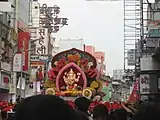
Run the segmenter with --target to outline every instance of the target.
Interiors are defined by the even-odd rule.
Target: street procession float
[[[97,67],[97,63],[95,57],[88,53],[74,48],[72,48],[72,49],[61,52],[57,54],[52,58],[52,62],[51,63],[52,67],[48,72],[48,80],[46,80],[44,86],[45,90],[45,94],[50,94],[58,96],[67,97],[73,97],[84,96],[90,99],[92,99],[95,95],[100,94],[101,88],[102,88],[102,84],[100,79],[98,79],[98,72],[96,68]]]

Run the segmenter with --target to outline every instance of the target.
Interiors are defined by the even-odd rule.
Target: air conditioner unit
[[[12,3],[8,2],[8,0],[0,0],[0,11],[3,12],[12,12],[12,9],[11,4]]]

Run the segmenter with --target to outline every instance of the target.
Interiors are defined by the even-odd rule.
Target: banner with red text
[[[23,59],[22,57],[23,61],[23,71],[28,71],[28,65],[29,57],[28,57],[29,43],[30,36],[29,32],[19,32],[18,35],[18,51],[22,53],[23,53]]]

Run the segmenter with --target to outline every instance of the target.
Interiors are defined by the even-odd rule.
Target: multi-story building
[[[160,31],[159,33],[160,25],[160,14],[159,10],[160,6],[160,0],[155,0],[155,2],[154,3],[144,4],[142,5],[145,6],[147,5],[147,13],[143,13],[146,14],[147,14],[147,19],[148,21],[146,22],[147,24],[147,34],[144,34],[143,37],[145,40],[142,41],[143,45],[141,48],[143,48],[142,51],[141,65],[140,82],[140,93],[142,96],[141,98],[145,97],[149,95],[155,95],[159,92],[160,92],[159,86],[160,70],[160,64],[159,59],[160,51],[159,53],[160,43]],[[145,24],[145,20],[143,20],[143,21]],[[142,8],[144,8],[143,6]],[[143,25],[142,27],[144,27]],[[144,32],[143,30],[142,32]]]
[[[87,45],[87,47],[86,45],[84,50],[91,54],[92,55],[96,54],[95,53],[95,48],[96,47],[92,46]]]
[[[18,49],[17,46],[19,47],[18,37],[18,32],[26,32],[28,27],[28,13],[29,7],[28,0],[7,0],[2,3],[0,1],[0,6],[2,5],[4,6],[0,8],[6,8],[1,11],[2,12],[0,16],[0,44],[1,58],[1,62],[0,81],[0,88],[2,88],[0,92],[0,93],[3,93],[3,97],[0,97],[0,98],[5,99],[7,99],[9,94],[8,94],[10,89],[9,84],[12,84],[11,81],[15,81],[16,84],[19,73],[13,72],[13,59],[15,52],[16,54]],[[28,74],[28,70],[23,73],[23,77],[25,77],[25,72],[27,76]],[[25,58],[27,56],[26,52],[25,54]],[[16,90],[16,86],[14,86],[15,88]],[[10,8],[10,11],[6,11],[9,10]],[[5,2],[5,5],[4,3]]]
[[[105,75],[106,74],[106,70],[105,57],[105,53],[100,51],[95,51],[95,47],[93,46],[85,46],[85,49],[84,50],[89,53],[91,54],[96,58],[97,62],[97,68],[100,73],[100,75]]]
[[[113,70],[113,78],[119,80],[123,80],[124,74],[125,76],[124,69],[115,69],[117,70]]]

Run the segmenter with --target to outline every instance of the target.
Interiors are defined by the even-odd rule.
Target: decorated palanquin
[[[74,48],[69,50],[61,52],[54,56],[52,60],[52,67],[48,72],[48,80],[46,81],[44,86],[46,89],[45,93],[47,94],[51,94],[59,96],[72,97],[80,96],[82,95],[89,98],[89,99],[93,97],[100,92],[102,86],[101,82],[98,78],[98,72],[96,68],[97,64],[96,59],[92,55],[87,52],[85,52]]]

